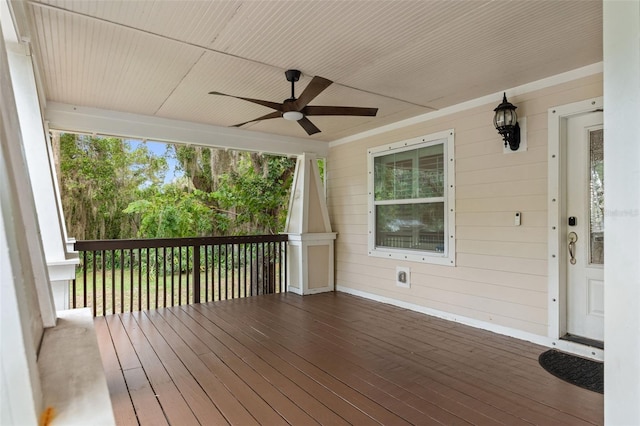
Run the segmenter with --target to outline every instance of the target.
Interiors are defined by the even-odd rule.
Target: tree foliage
[[[214,220],[215,214],[203,200],[207,198],[206,194],[199,190],[191,191],[185,191],[173,185],[167,185],[161,191],[157,191],[143,199],[131,202],[123,212],[140,216],[138,236],[149,238],[168,238],[206,236],[213,235]]]
[[[168,148],[166,154],[174,155],[184,176],[168,184],[163,184],[168,161],[150,152],[144,144],[133,144],[114,138],[95,138],[64,133],[53,149],[59,161],[59,176],[68,234],[78,239],[155,238],[259,234],[274,234],[283,231],[286,218],[290,188],[296,160],[281,157],[218,149],[175,145]]]
[[[55,157],[60,159],[60,184],[68,234],[78,239],[115,239],[134,235],[137,231],[135,224],[124,211],[130,203],[144,196],[145,191],[163,181],[167,166],[166,159],[152,155],[144,144],[133,149],[130,143],[116,138],[101,138],[70,134],[61,134],[58,144],[53,145],[58,151]]]
[[[287,158],[270,156],[258,157],[252,154],[243,156],[240,160],[236,169],[222,177],[218,190],[214,194],[221,208],[234,212],[233,230],[237,234],[255,233],[272,234],[283,231],[286,220],[288,201],[295,161]]]

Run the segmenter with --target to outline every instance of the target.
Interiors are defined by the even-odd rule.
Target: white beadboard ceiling
[[[602,0],[543,0],[303,1],[194,1],[42,0],[28,2],[30,35],[36,55],[47,101],[223,126],[229,126],[268,114],[271,109],[236,99],[206,94],[211,91],[278,102],[290,96],[290,87],[283,72],[292,67],[304,72],[295,92],[300,94],[313,76],[322,76],[335,82],[310,104],[379,107],[377,117],[310,117],[323,132],[309,137],[297,123],[278,118],[245,125],[248,129],[276,134],[329,141],[602,61]]]

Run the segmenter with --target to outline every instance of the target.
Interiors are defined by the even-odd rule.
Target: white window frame
[[[455,232],[455,172],[454,149],[454,129],[448,130],[372,148],[368,150],[368,255],[377,257],[443,265],[455,266],[455,243],[456,239]],[[444,252],[421,251],[398,248],[376,247],[376,213],[374,167],[374,162],[376,157],[432,146],[439,144],[443,144],[445,188],[444,205],[445,210],[444,239]],[[384,201],[377,204],[387,204]]]

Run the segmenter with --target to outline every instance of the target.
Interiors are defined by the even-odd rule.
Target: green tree
[[[59,173],[63,205],[69,235],[81,239],[152,238],[256,234],[276,234],[284,229],[295,160],[283,157],[211,148],[168,145],[165,156],[175,155],[185,176],[169,184],[163,184],[168,165],[165,158],[156,156],[143,144],[135,144],[115,138],[100,138],[63,133],[59,139],[53,138],[54,152]]]
[[[212,195],[199,190],[188,191],[174,184],[170,184],[143,199],[136,200],[130,203],[124,212],[128,214],[133,214],[139,217],[138,238],[169,238],[207,236],[219,234],[227,228],[229,220],[227,215],[214,210],[209,206]]]
[[[182,169],[189,180],[188,187],[208,193],[212,196],[203,201],[210,207],[215,222],[213,229],[214,235],[253,234],[273,234],[283,231],[285,222],[292,176],[295,169],[295,160],[284,157],[200,147],[191,147],[175,145],[176,157],[179,161]]]
[[[167,167],[166,160],[151,153],[143,143],[133,149],[130,143],[117,138],[102,138],[71,134],[61,134],[58,142],[54,143],[55,154],[59,161],[59,175],[62,200],[68,234],[78,239],[106,239],[129,238],[136,234],[135,223],[124,211],[131,202],[144,197],[144,193],[163,182]]]
[[[289,196],[293,173],[295,169],[295,160],[284,157],[268,156],[259,156],[255,154],[248,154],[241,157],[235,170],[223,176],[218,189],[213,195],[218,201],[221,209],[234,212],[233,231],[237,234],[259,233],[264,234],[274,234],[283,231],[286,219]]]

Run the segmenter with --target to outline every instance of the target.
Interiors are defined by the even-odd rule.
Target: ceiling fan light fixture
[[[289,121],[297,121],[309,136],[319,133],[320,129],[311,122],[308,117],[313,116],[356,116],[371,117],[376,116],[378,109],[340,106],[309,106],[309,104],[328,87],[332,84],[332,81],[318,76],[312,78],[298,98],[295,95],[295,84],[299,79],[302,73],[298,70],[287,70],[285,74],[287,81],[291,82],[291,97],[279,103],[263,100],[230,95],[213,91],[208,94],[225,96],[249,102],[269,108],[275,111],[261,117],[234,125],[233,127],[239,127],[249,123],[281,117]]]
[[[282,114],[282,117],[287,120],[293,121],[297,121],[301,120],[304,116],[305,115],[301,112],[297,111],[287,111]]]

